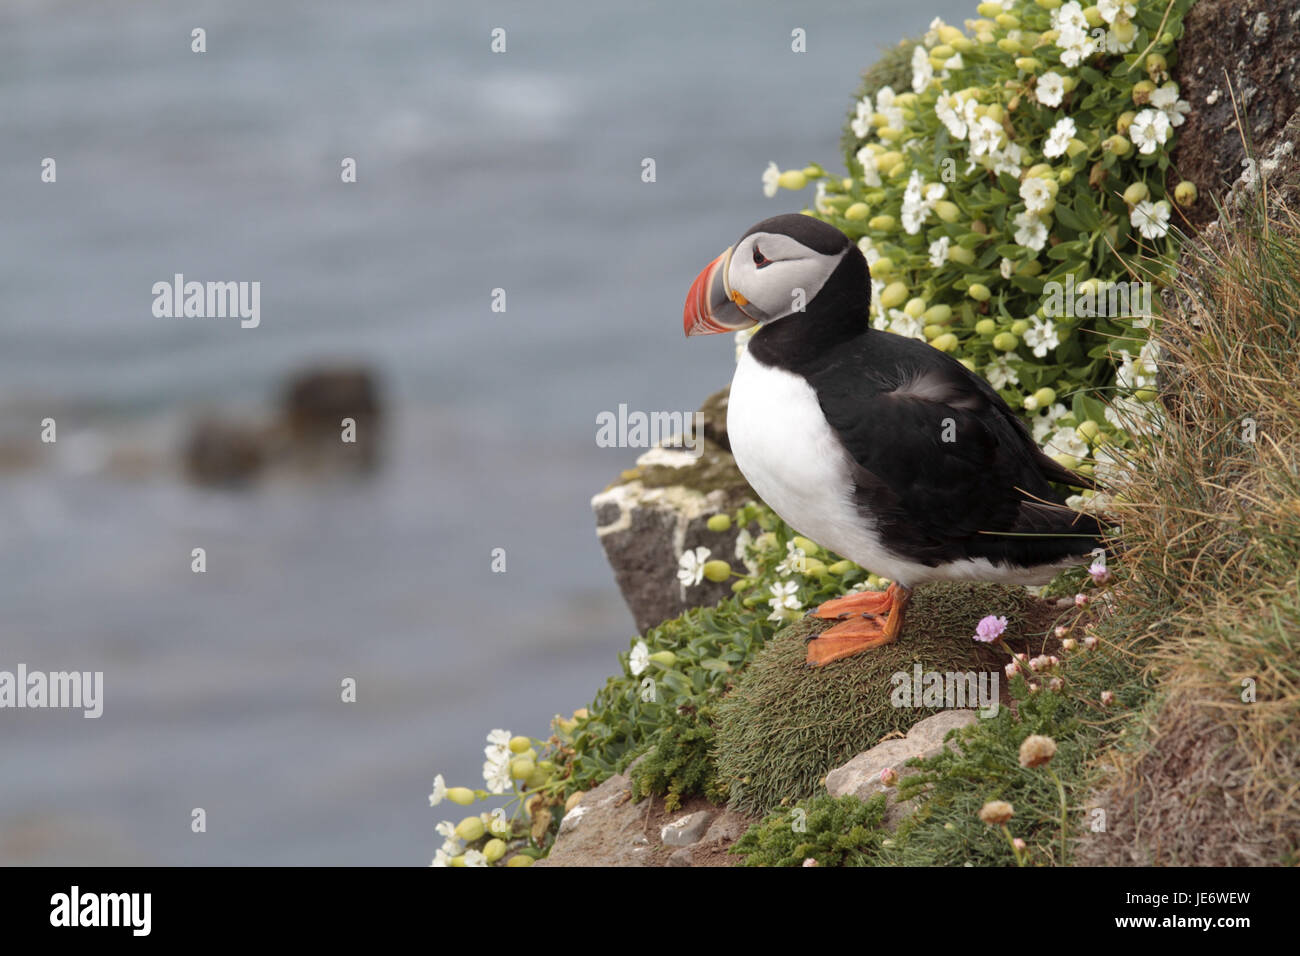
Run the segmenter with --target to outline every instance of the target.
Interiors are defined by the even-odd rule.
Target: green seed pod
[[[728,579],[732,573],[730,565],[726,561],[720,560],[710,560],[704,565],[703,574],[706,579],[712,582],[719,583]]]
[[[708,530],[712,532],[727,532],[731,527],[732,522],[730,516],[726,514],[715,514],[708,519],[707,526]]]

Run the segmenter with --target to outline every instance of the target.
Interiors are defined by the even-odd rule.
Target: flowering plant
[[[1075,0],[988,0],[962,30],[936,19],[908,57],[900,50],[896,81],[865,90],[849,120],[845,142],[848,177],[831,177],[820,165],[782,172],[773,164],[764,175],[765,192],[816,185],[811,213],[839,228],[858,244],[871,266],[873,327],[929,342],[985,377],[1013,408],[1021,409],[1036,441],[1066,466],[1092,474],[1102,445],[1123,440],[1154,396],[1155,354],[1149,343],[1153,286],[1164,283],[1177,238],[1170,228],[1175,205],[1195,202],[1195,185],[1165,186],[1175,132],[1189,110],[1168,70],[1190,0],[1102,0],[1086,8]]]

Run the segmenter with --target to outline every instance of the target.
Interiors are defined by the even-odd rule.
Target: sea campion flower
[[[780,576],[787,577],[793,573],[803,573],[807,567],[805,550],[796,546],[792,541],[786,543],[787,553],[786,557],[775,569]]]
[[[1025,343],[1031,347],[1034,355],[1041,358],[1046,356],[1048,352],[1056,348],[1059,344],[1059,337],[1054,324],[1051,320],[1046,320],[1034,315],[1031,320],[1031,327],[1025,331],[1024,337]]]
[[[1162,238],[1168,233],[1171,209],[1167,201],[1163,200],[1154,203],[1148,200],[1144,200],[1136,205],[1130,215],[1131,225],[1138,229],[1145,238],[1152,239]]]
[[[1049,158],[1056,158],[1064,155],[1071,139],[1075,136],[1077,130],[1073,119],[1063,116],[1050,130],[1043,144],[1043,155]]]
[[[929,59],[928,51],[921,45],[917,45],[914,49],[912,60],[912,87],[915,93],[920,94],[928,87],[934,76],[934,71]]]
[[[1143,155],[1152,155],[1168,139],[1171,128],[1170,118],[1160,109],[1144,109],[1137,113],[1130,126],[1128,137]]]
[[[1000,390],[1019,383],[1019,377],[1017,372],[1011,364],[1012,360],[1018,360],[1018,356],[1012,352],[1008,352],[997,358],[985,367],[984,374],[995,389]]]
[[[1035,96],[1039,103],[1050,108],[1055,108],[1061,105],[1065,93],[1063,77],[1054,71],[1048,71],[1039,76],[1035,84]]]
[[[466,851],[464,855],[464,867],[488,867],[488,862],[486,856],[480,851],[471,849]]]
[[[771,597],[769,604],[773,610],[767,619],[773,621],[784,621],[788,616],[787,611],[800,609],[802,605],[797,596],[798,586],[794,581],[789,581],[782,583],[777,583],[770,586]]]
[[[490,758],[484,763],[483,774],[485,782],[490,793],[495,794],[502,794],[511,786],[512,782],[509,759],[505,757],[499,758]]]
[[[1014,239],[1017,244],[1025,247],[1035,252],[1041,251],[1046,244],[1048,237],[1048,230],[1042,221],[1031,213],[1026,212],[1017,214],[1014,218],[1014,224],[1016,228]]]
[[[942,236],[930,244],[928,248],[929,258],[930,265],[934,268],[941,268],[947,261],[948,253],[951,243],[949,236]]]
[[[1191,108],[1189,102],[1179,98],[1179,88],[1175,82],[1171,81],[1165,83],[1151,94],[1150,105],[1163,113],[1172,127],[1182,126]]]
[[[638,676],[646,670],[649,665],[649,653],[648,648],[644,641],[639,640],[634,646],[629,656],[629,670],[633,676]]]
[[[434,777],[432,792],[429,795],[430,807],[438,806],[446,796],[447,790],[443,776],[439,774]]]
[[[1025,202],[1027,212],[1037,215],[1048,211],[1054,206],[1054,199],[1046,180],[1032,175],[1021,183],[1019,189],[1019,195]]]
[[[1004,616],[996,616],[990,615],[983,618],[979,621],[973,640],[984,643],[991,643],[999,639],[1006,629],[1008,619]]]
[[[710,549],[700,546],[692,551],[688,550],[680,556],[679,561],[678,580],[686,587],[699,585],[704,578],[704,566],[711,554]]]
[[[774,198],[778,190],[780,172],[779,168],[775,162],[770,162],[767,168],[762,175],[762,186],[764,195],[768,198]]]

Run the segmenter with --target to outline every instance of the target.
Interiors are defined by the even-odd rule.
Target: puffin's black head
[[[806,311],[847,258],[860,266],[862,275],[851,277],[868,290],[861,253],[840,230],[826,223],[803,214],[786,214],[764,220],[745,233],[738,242],[711,262],[693,282],[684,308],[684,329],[687,336],[736,331],[758,324],[769,324],[796,312]]]

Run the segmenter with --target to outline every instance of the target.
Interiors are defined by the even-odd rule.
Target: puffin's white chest
[[[852,485],[846,453],[825,418],[813,389],[802,376],[757,362],[747,350],[740,360],[732,383],[728,412],[728,434],[736,464],[757,493],[788,524],[820,544],[861,563],[878,557],[878,543],[867,519],[859,513],[852,500]]]

